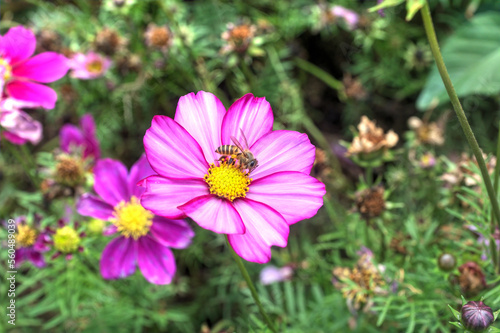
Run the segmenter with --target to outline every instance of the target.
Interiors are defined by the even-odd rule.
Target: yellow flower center
[[[73,227],[69,226],[64,226],[64,227],[57,229],[55,234],[53,238],[54,242],[54,246],[57,251],[64,253],[72,253],[76,251],[79,247],[81,240],[77,232]]]
[[[17,226],[16,243],[19,247],[28,247],[34,244],[36,240],[37,236],[37,231],[31,227],[27,225],[24,225],[20,224]]]
[[[122,201],[116,206],[113,214],[115,217],[110,220],[125,237],[133,237],[135,241],[140,237],[146,235],[151,227],[154,214],[147,210],[142,206],[137,198],[133,196],[130,201],[131,202],[126,203]]]
[[[4,69],[3,70],[3,77],[4,81],[6,81],[12,77],[12,69],[9,62],[6,60],[0,57],[0,68]]]
[[[233,164],[229,164],[223,160],[219,166],[215,166],[215,164],[211,163],[206,175],[204,177],[205,182],[209,185],[210,193],[227,199],[231,201],[237,198],[245,197],[247,192],[249,191],[249,186],[252,180],[249,176],[249,174],[244,172]]]
[[[102,61],[98,60],[94,60],[86,64],[86,68],[90,73],[97,74],[101,73],[103,68],[103,64]]]

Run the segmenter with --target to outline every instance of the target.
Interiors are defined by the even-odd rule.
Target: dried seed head
[[[56,179],[59,183],[71,187],[76,186],[83,182],[84,178],[84,169],[82,161],[78,159],[68,155],[62,155],[57,157],[56,172],[55,170]]]
[[[152,23],[147,26],[148,27],[144,35],[146,44],[147,45],[152,48],[160,49],[164,51],[168,50],[172,42],[172,35],[170,30],[167,25],[162,26],[158,26]]]
[[[36,38],[37,41],[36,46],[36,53],[49,52],[61,52],[62,46],[62,42],[61,37],[56,31],[43,29],[38,32]]]
[[[481,291],[486,288],[486,282],[484,274],[481,268],[477,263],[473,262],[467,262],[459,267],[460,276],[459,277],[459,281],[460,287],[462,291],[466,296],[471,297],[475,296]]]
[[[106,27],[98,33],[95,38],[94,43],[96,51],[104,54],[108,56],[114,55],[121,47],[125,45],[125,41],[118,33],[118,32],[112,29]]]
[[[366,189],[356,194],[356,204],[359,212],[366,218],[371,218],[375,217],[380,216],[385,209],[384,190],[383,186],[379,186],[374,188]]]

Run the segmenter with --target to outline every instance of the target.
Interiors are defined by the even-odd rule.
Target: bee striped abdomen
[[[220,154],[223,155],[236,155],[241,153],[240,149],[236,146],[232,145],[223,145],[219,147],[218,147],[216,151],[215,152]]]

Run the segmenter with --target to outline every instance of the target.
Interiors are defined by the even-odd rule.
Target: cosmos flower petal
[[[175,121],[187,130],[198,143],[203,151],[206,160],[209,164],[220,157],[215,152],[216,148],[221,146],[221,129],[222,123],[226,110],[224,106],[216,96],[207,92],[201,91],[196,94],[191,93],[180,98],[178,104],[175,115]]]
[[[171,118],[157,115],[153,118],[151,127],[146,132],[144,139],[144,144],[147,157],[153,169],[161,176],[172,178],[202,178],[207,171],[209,166],[204,157],[203,152],[199,145],[188,132]]]
[[[242,130],[248,141],[248,146],[251,147],[258,139],[272,130],[273,122],[273,115],[271,107],[264,97],[261,98],[255,97],[251,94],[246,94],[235,102],[229,109],[224,118],[222,125],[222,144],[234,144],[229,137],[234,136],[243,146],[245,143],[241,132]]]
[[[271,257],[271,246],[286,247],[289,233],[289,227],[285,220],[277,211],[265,204],[244,198],[243,200],[236,200],[233,204],[240,215],[246,228],[246,234],[227,235],[230,244],[238,255],[247,261],[259,263],[265,263],[269,261]]]
[[[114,225],[110,225],[106,227],[105,228],[103,231],[103,235],[105,236],[109,236],[115,234],[117,231],[117,227]]]
[[[146,191],[141,197],[141,202],[142,206],[157,215],[173,219],[185,217],[185,213],[176,207],[184,204],[194,198],[208,194],[209,190],[207,185],[202,179],[176,179],[166,178],[159,176],[150,176],[143,182],[146,187]]]
[[[323,204],[323,196],[326,194],[325,185],[313,177],[307,175],[299,172],[279,172],[257,180],[252,183],[248,192],[246,198],[265,203],[280,213],[285,219],[289,225],[314,216]]]
[[[6,89],[8,94],[15,99],[27,102],[31,102],[42,107],[46,109],[53,109],[57,100],[57,93],[51,88],[47,86],[32,82],[15,80],[8,83]]]
[[[221,199],[214,195],[210,194],[198,197],[179,207],[178,208],[195,221],[199,225],[203,228],[210,230],[217,233],[228,234],[241,234],[245,233],[245,226],[240,216],[233,206],[231,202],[225,199]]]
[[[307,135],[299,132],[283,130],[278,130],[267,134],[256,142],[251,148],[252,153],[255,155],[259,163],[259,167],[252,172],[252,178],[255,180],[277,172],[286,171],[296,171],[309,174],[313,165],[315,158],[315,147],[311,144]]]
[[[36,37],[32,31],[22,26],[18,26],[9,29],[7,33],[0,38],[0,54],[3,54],[3,57],[9,60],[12,66],[22,61],[27,59],[32,56],[35,50],[36,46]]]
[[[145,190],[144,187],[138,186],[137,183],[143,179],[155,174],[154,170],[151,167],[144,153],[140,158],[131,168],[128,178],[129,192],[130,194],[139,198]]]
[[[68,72],[67,60],[64,55],[53,52],[45,52],[39,54],[20,64],[13,68],[12,73],[14,77],[28,79],[44,83],[52,82],[60,79]]]
[[[28,259],[35,267],[42,268],[46,266],[46,263],[43,254],[39,252],[35,251],[31,251],[28,255]]]
[[[96,127],[94,119],[91,114],[85,114],[80,118],[80,123],[85,141],[85,149],[83,153],[84,158],[91,156],[96,160],[100,158],[100,145],[96,135]]]
[[[10,141],[15,144],[24,144],[27,140],[34,144],[39,143],[42,137],[42,127],[41,123],[31,118],[29,114],[19,110],[15,110],[13,111],[8,111],[0,112],[0,125],[7,131],[2,134]]]
[[[176,272],[176,266],[175,259],[171,250],[167,247],[163,246],[151,237],[147,236],[138,239],[138,261],[139,267],[146,280],[151,283],[160,285],[169,284]]]
[[[165,217],[155,216],[153,219],[153,223],[150,229],[151,232],[156,239],[161,245],[179,249],[182,249],[187,247],[191,244],[191,240],[194,236],[194,232],[186,221],[177,219],[176,220],[164,218]]]
[[[101,199],[91,194],[86,193],[82,195],[78,202],[76,207],[78,214],[95,218],[97,219],[106,220],[110,219],[113,215],[114,210],[112,206]]]
[[[66,124],[61,127],[59,138],[60,136],[60,147],[63,152],[67,153],[71,153],[70,147],[77,147],[83,144],[84,140],[83,134],[81,130],[77,126],[70,124]]]
[[[134,273],[136,268],[137,256],[137,242],[132,239],[134,238],[128,238],[121,236],[114,239],[104,248],[100,261],[100,272],[104,279],[117,279],[126,277]]]
[[[115,206],[122,201],[128,202],[131,197],[127,181],[128,176],[126,167],[119,161],[106,158],[98,161],[94,169],[95,180],[94,183],[94,189],[98,195],[99,195],[110,205]]]

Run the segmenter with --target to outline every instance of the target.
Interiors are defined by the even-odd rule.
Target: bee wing
[[[245,150],[239,141],[233,136],[230,137],[233,142],[241,151],[242,153]]]
[[[245,148],[248,149],[249,149],[249,147],[247,139],[242,129],[240,127],[240,131],[243,138],[245,144]]]

